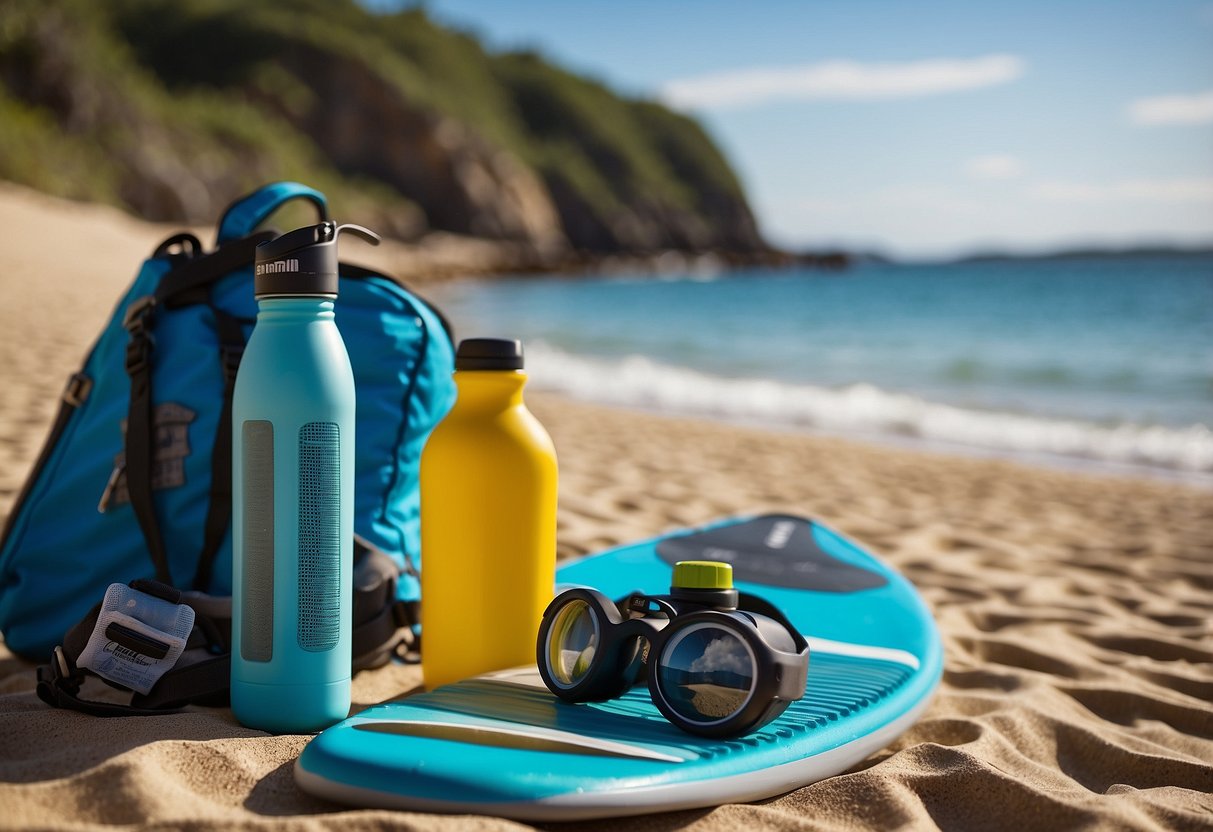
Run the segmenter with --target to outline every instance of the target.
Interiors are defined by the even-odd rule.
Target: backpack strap
[[[420,620],[418,603],[397,599],[398,578],[401,570],[394,560],[369,541],[354,534],[354,574],[352,608],[353,633],[351,647],[353,671],[381,666],[394,656],[408,663],[419,663],[420,636],[413,631]]]
[[[152,257],[157,259],[162,257],[169,258],[178,257],[184,259],[194,259],[202,254],[202,244],[194,234],[187,232],[179,232],[164,240],[154,251]]]
[[[126,309],[123,324],[128,333],[125,368],[130,381],[130,396],[125,441],[125,467],[130,502],[144,536],[155,571],[156,580],[172,586],[172,576],[152,497],[152,453],[153,439],[151,357],[153,346],[152,331],[156,301],[153,295],[146,295],[132,301]]]
[[[211,481],[208,510],[204,527],[204,539],[192,585],[196,591],[206,592],[211,582],[214,561],[222,544],[230,522],[232,505],[232,407],[236,375],[245,346],[245,341],[241,319],[212,305],[220,347],[220,358],[224,381],[223,404],[212,447]]]
[[[173,578],[155,510],[152,493],[153,433],[152,362],[153,336],[156,308],[162,304],[170,308],[193,300],[190,296],[201,290],[207,298],[210,284],[234,270],[253,263],[257,244],[276,236],[269,231],[236,240],[208,255],[186,259],[162,277],[154,293],[132,300],[122,322],[129,335],[125,365],[131,384],[125,443],[125,470],[130,503],[141,528],[158,580],[171,586]],[[237,319],[216,310],[225,383],[224,409],[212,454],[212,491],[202,552],[193,585],[204,590],[209,583],[211,567],[230,518],[230,404],[235,375],[244,341]],[[177,236],[163,243],[158,252],[170,244],[181,242]],[[221,443],[227,446],[220,459]]]
[[[303,198],[315,203],[321,222],[329,219],[326,200],[323,193],[297,182],[283,181],[269,184],[233,202],[225,211],[220,221],[216,246],[221,247],[227,242],[250,234],[275,211],[288,201]]]
[[[174,267],[161,278],[154,293],[156,302],[169,308],[174,308],[196,302],[206,302],[209,298],[208,291],[211,285],[233,271],[253,264],[257,245],[277,236],[275,232],[267,230],[229,241],[220,248],[208,254],[187,260]]]

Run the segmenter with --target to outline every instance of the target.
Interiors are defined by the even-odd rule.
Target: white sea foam
[[[527,364],[534,383],[541,388],[591,401],[741,421],[758,421],[848,435],[898,437],[1021,456],[1053,456],[1118,465],[1144,466],[1198,474],[1213,473],[1213,431],[1201,424],[1181,428],[1130,424],[1112,426],[1028,415],[965,409],[861,384],[835,389],[760,379],[725,378],[656,362],[637,355],[614,361],[573,355],[535,341],[528,345]]]

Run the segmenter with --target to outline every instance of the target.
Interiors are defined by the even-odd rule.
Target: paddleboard
[[[666,593],[675,561],[710,560],[731,562],[737,589],[771,600],[804,633],[811,647],[806,693],[777,719],[750,735],[722,740],[696,737],[680,730],[661,717],[644,684],[609,702],[568,704],[548,692],[534,666],[490,674],[369,708],[318,735],[307,746],[294,767],[297,784],[314,795],[357,806],[493,815],[526,820],[566,820],[632,815],[763,799],[844,771],[894,740],[921,715],[936,688],[942,672],[942,649],[933,617],[913,587],[896,571],[825,525],[786,514],[732,519],[625,546],[562,565],[557,572],[558,589],[589,585],[616,599],[636,591]]]

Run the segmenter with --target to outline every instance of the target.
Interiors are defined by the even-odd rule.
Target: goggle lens
[[[755,660],[747,644],[729,630],[707,624],[688,628],[674,635],[662,653],[657,670],[662,694],[671,708],[688,721],[699,723],[709,723],[723,720],[742,710],[752,694],[755,681]]]
[[[563,606],[558,612],[549,630],[548,643],[548,667],[556,683],[570,688],[580,682],[592,665],[600,637],[597,618],[587,602],[575,598]]]

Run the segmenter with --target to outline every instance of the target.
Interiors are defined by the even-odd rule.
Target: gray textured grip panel
[[[340,532],[341,486],[339,425],[331,422],[311,422],[301,427],[299,436],[299,582],[298,642],[304,650],[322,651],[335,648],[339,637],[341,537]]]
[[[268,662],[272,659],[273,639],[274,550],[274,440],[272,423],[264,420],[247,420],[242,425],[243,457],[242,461],[243,493],[243,591],[241,629],[241,657],[248,661]]]

